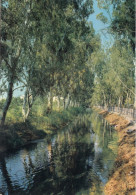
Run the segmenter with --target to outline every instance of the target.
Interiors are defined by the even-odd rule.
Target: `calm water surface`
[[[71,124],[66,128],[50,138],[34,143],[17,151],[3,154],[0,155],[0,192],[6,195],[28,195],[92,195],[103,195],[104,186],[113,167],[114,161],[117,154],[117,134],[97,113],[91,112],[93,113],[80,116]]]

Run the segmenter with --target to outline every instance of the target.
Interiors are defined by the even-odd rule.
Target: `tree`
[[[113,33],[116,33],[122,40],[122,38],[126,38],[130,43],[134,52],[135,52],[135,1],[131,0],[128,1],[126,0],[125,1],[113,0],[113,18],[111,22],[111,26],[110,27]]]
[[[118,0],[112,0],[108,1],[104,0],[105,1],[99,0],[97,0],[98,2],[99,7],[105,9],[111,15],[109,23],[108,32],[114,35],[115,39],[116,40],[120,40],[122,45],[128,45],[128,43],[130,44],[133,52],[132,60],[134,58],[135,50],[135,2],[132,0],[129,1],[125,0],[124,1]],[[134,106],[136,109],[136,63],[134,63],[135,71],[134,77],[135,83],[135,92],[134,94],[135,98],[134,102]],[[102,14],[101,14],[97,17],[103,21],[107,22],[109,20]]]
[[[92,60],[95,65],[95,85],[94,89],[93,100],[92,101],[96,104],[98,104],[108,106],[114,105],[118,106],[122,106],[130,104],[132,105],[134,92],[133,93],[134,87],[134,79],[133,81],[134,70],[132,62],[132,58],[133,54],[132,50],[130,46],[122,46],[119,41],[116,41],[113,46],[105,51],[98,51],[97,57],[92,56]]]
[[[93,13],[93,0],[79,1],[55,1],[57,0],[49,1],[23,1],[18,3],[17,0],[9,1],[4,0],[2,3],[2,9],[3,13],[2,20],[2,40],[1,44],[3,48],[2,57],[2,73],[8,82],[7,99],[4,107],[1,122],[2,127],[5,122],[6,115],[12,99],[15,84],[22,84],[21,88],[25,89],[25,96],[23,106],[23,113],[25,120],[28,116],[32,106],[32,101],[30,104],[30,97],[33,97],[32,100],[36,98],[36,96],[46,96],[50,94],[50,106],[52,110],[52,101],[53,95],[63,96],[65,105],[65,99],[70,99],[79,103],[91,97],[91,90],[93,75],[90,70],[91,70],[87,63],[90,56],[96,46],[94,43],[97,39],[93,27],[87,21],[90,14]],[[84,92],[86,94],[86,98],[83,94]],[[67,102],[67,107],[69,104],[67,100]],[[75,78],[72,78],[74,74]]]
[[[59,2],[56,1],[43,3],[45,2],[40,1],[35,8],[35,17],[39,18],[36,23],[37,26],[39,26],[39,30],[40,38],[42,45],[41,49],[39,48],[38,54],[42,64],[44,64],[45,68],[45,75],[49,78],[48,89],[49,87],[50,100],[52,99],[51,97],[52,91],[60,96],[60,93],[64,98],[64,102],[67,97],[75,97],[70,84],[71,82],[73,86],[76,85],[75,81],[79,81],[81,69],[82,71],[83,67],[86,72],[89,69],[84,68],[88,58],[91,53],[92,53],[94,45],[92,40],[94,40],[95,34],[93,27],[88,24],[86,20],[88,18],[89,14],[93,12],[92,5],[92,1],[87,1],[83,2],[75,1],[76,2],[71,1]],[[75,79],[74,81],[73,74],[75,72]],[[44,11],[46,7],[46,11],[41,12],[42,8]],[[80,93],[80,90],[77,92]]]
[[[97,0],[99,9],[100,8],[106,10],[109,15],[109,18],[108,18],[102,13],[100,13],[97,17],[104,22],[109,24],[108,31],[110,33],[114,35],[116,39],[120,39],[124,42],[127,43],[128,41],[131,45],[134,53],[135,51],[135,1],[131,0],[122,0],[124,1],[118,0],[108,0],[110,1],[104,0]]]
[[[2,127],[4,125],[7,112],[8,109],[12,99],[13,92],[13,88],[16,78],[17,72],[15,71],[21,67],[18,66],[19,62],[19,58],[21,53],[21,40],[19,36],[19,32],[21,29],[17,26],[22,23],[21,18],[22,11],[21,8],[23,7],[17,7],[21,4],[19,4],[15,6],[15,1],[12,3],[9,1],[7,6],[6,1],[3,1],[2,4],[2,13],[3,11],[2,18],[2,31],[1,35],[2,43],[1,41],[2,49],[1,59],[2,61],[2,69],[4,73],[6,76],[8,83],[7,97],[3,110],[2,114],[1,123]],[[16,12],[19,8],[20,12]],[[12,11],[14,8],[14,12]],[[12,22],[11,20],[12,17]]]
[[[1,67],[3,74],[3,78],[5,77],[7,81],[8,87],[7,92],[7,96],[2,113],[1,124],[1,126],[3,126],[5,122],[6,115],[9,107],[12,100],[14,88],[15,83],[21,82],[20,81],[22,73],[24,70],[24,65],[22,61],[21,62],[21,58],[24,52],[28,47],[26,49],[26,45],[28,45],[27,38],[29,33],[28,29],[29,25],[27,22],[28,18],[28,4],[32,3],[23,1],[19,2],[16,0],[12,1],[8,0],[10,1],[3,0],[2,3],[2,20],[1,41],[1,45],[2,49],[1,56],[1,61],[2,67]]]

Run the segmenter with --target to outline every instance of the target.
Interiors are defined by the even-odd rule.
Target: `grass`
[[[43,138],[48,134],[48,135],[56,133],[58,129],[61,129],[74,119],[80,114],[84,113],[84,109],[80,107],[79,108],[75,107],[77,108],[72,107],[66,110],[62,110],[62,107],[60,110],[54,109],[51,113],[47,114],[46,111],[46,107],[42,105],[36,104],[34,106],[31,113],[26,122],[23,122],[22,113],[21,114],[22,108],[19,102],[18,104],[11,105],[7,115],[6,124],[5,128],[0,130],[0,151],[2,151],[8,149],[13,149],[21,146],[26,144],[32,140]]]
[[[72,121],[73,119],[74,118],[80,114],[81,114],[85,111],[84,110],[83,108],[69,108],[69,109],[61,111],[59,111],[53,110],[50,114],[43,116],[38,116],[38,118],[34,117],[31,118],[32,124],[36,126],[38,128],[42,129],[47,133],[48,133],[50,129],[52,133],[53,132],[58,129],[64,127],[67,123]]]
[[[24,122],[19,122],[11,125],[7,125],[3,128],[5,129],[0,130],[0,135],[1,133],[0,140],[0,150],[2,150],[1,147],[2,145],[4,148],[4,150],[9,149],[14,149],[24,145],[33,140],[42,138],[46,136],[46,133],[42,130],[37,130],[35,126],[34,126],[28,121]]]

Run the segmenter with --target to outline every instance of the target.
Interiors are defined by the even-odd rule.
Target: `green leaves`
[[[107,17],[104,16],[103,13],[99,13],[96,17],[97,19],[102,21],[103,23],[107,23],[108,21]]]
[[[125,105],[127,101],[128,102],[133,102],[134,94],[132,93],[134,90],[134,66],[132,61],[133,57],[133,53],[131,48],[130,45],[123,45],[121,41],[116,41],[113,46],[106,51],[105,52],[99,51],[96,55],[92,56],[92,61],[95,65],[95,75],[96,75],[95,79],[94,94],[93,92],[92,102],[96,104],[106,104],[110,106],[113,105],[118,105],[119,98],[121,98],[122,99],[121,106]]]

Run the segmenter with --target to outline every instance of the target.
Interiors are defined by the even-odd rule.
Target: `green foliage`
[[[89,17],[93,12],[93,0],[86,0],[46,1],[21,1],[17,4],[17,0],[10,1],[2,0],[2,7],[3,14],[2,19],[2,63],[0,76],[2,77],[0,84],[4,84],[1,93],[7,90],[7,102],[6,113],[9,109],[7,116],[10,122],[22,121],[22,103],[23,109],[29,120],[32,120],[33,124],[37,123],[40,128],[43,126],[45,130],[51,124],[57,128],[61,124],[67,122],[66,118],[71,119],[71,114],[72,110],[67,109],[69,105],[83,107],[87,107],[94,104],[98,104],[117,105],[120,99],[122,105],[131,104],[133,101],[133,96],[131,92],[134,90],[133,74],[134,70],[132,63],[133,53],[131,49],[133,38],[133,27],[134,20],[132,17],[134,13],[133,3],[129,7],[127,1],[115,1],[98,0],[98,7],[107,10],[108,13],[113,10],[110,23],[110,31],[119,35],[112,47],[107,50],[102,49],[99,35],[96,35],[92,23],[87,21]],[[24,99],[24,103],[18,98],[12,98],[15,85],[17,86],[21,84],[21,89],[25,89],[27,95]],[[96,16],[105,23],[109,22],[102,12]],[[58,97],[59,101],[54,102],[52,97]],[[4,83],[6,79],[8,83],[8,90]],[[35,103],[30,104],[29,98]],[[1,102],[0,107],[3,108],[3,102]],[[27,116],[27,109],[31,111]],[[124,17],[127,15],[127,19]],[[60,110],[63,114],[61,115]]]
[[[41,138],[45,137],[46,133],[42,130],[37,130],[35,126],[34,126],[28,121],[24,122],[26,123],[22,122],[17,122],[14,124],[10,124],[10,125],[5,127],[5,131],[4,132],[2,131],[1,133],[0,144],[2,144],[8,148],[9,149],[13,149],[19,147],[28,143],[28,141],[32,140],[36,137],[40,139]]]
[[[103,23],[107,23],[108,21],[107,17],[104,16],[103,13],[99,13],[96,17],[97,19],[102,21]]]
[[[109,18],[111,19],[106,18],[102,13],[99,14],[97,18],[101,20],[102,22],[106,23],[108,19],[109,26],[107,30],[108,30],[108,32],[114,35],[116,39],[121,40],[126,44],[130,43],[132,48],[133,52],[135,52],[135,1],[131,0],[122,0],[124,1],[118,0],[108,0],[110,1],[104,0],[97,0],[98,4],[98,6],[100,9],[104,9],[110,17]]]
[[[35,126],[39,129],[43,129],[47,132],[48,130],[55,129],[59,129],[66,125],[68,125],[66,124],[74,119],[72,118],[74,118],[80,114],[82,114],[84,111],[84,109],[80,107],[78,108],[74,107],[76,108],[70,108],[66,110],[58,111],[53,110],[50,114],[46,115],[48,114],[42,116],[36,115],[35,116],[33,115],[30,119]]]
[[[65,99],[69,96],[72,101],[80,104],[88,104],[89,100],[91,97],[94,76],[87,64],[89,57],[92,53],[100,45],[95,42],[100,42],[99,38],[95,34],[92,24],[89,24],[87,20],[89,15],[93,13],[93,1],[91,0],[79,1],[77,0],[73,2],[72,0],[63,2],[54,0],[52,1],[43,2],[42,0],[38,1],[26,1],[17,3],[17,0],[9,1],[4,0],[2,3],[2,9],[4,14],[2,17],[3,24],[2,29],[2,47],[6,54],[2,56],[3,68],[3,74],[6,73],[7,80],[9,83],[10,92],[7,96],[7,101],[10,95],[10,100],[6,107],[6,114],[12,99],[13,88],[15,84],[22,84],[21,88],[29,91],[29,95],[35,100],[37,96],[44,96],[51,93],[55,96],[60,96]],[[24,104],[24,113],[29,106],[29,102],[27,101],[27,105]],[[13,21],[11,25],[11,17]],[[43,113],[41,109],[41,116]]]
[[[134,73],[133,56],[133,52],[130,46],[131,45],[126,46],[121,43],[123,42],[116,41],[114,45],[108,50],[102,54],[102,50],[97,56],[97,57],[93,56],[93,62],[95,65],[95,71],[96,75],[95,80],[95,84],[94,91],[92,99],[92,104],[97,104],[113,106],[129,106],[129,104],[133,104],[134,98]]]
[[[113,12],[113,19],[111,23],[111,28],[113,32],[118,34],[120,37],[120,39],[122,35],[127,39],[129,40],[132,47],[134,53],[135,47],[135,1],[131,0],[120,1],[114,0],[113,3],[114,7]]]

